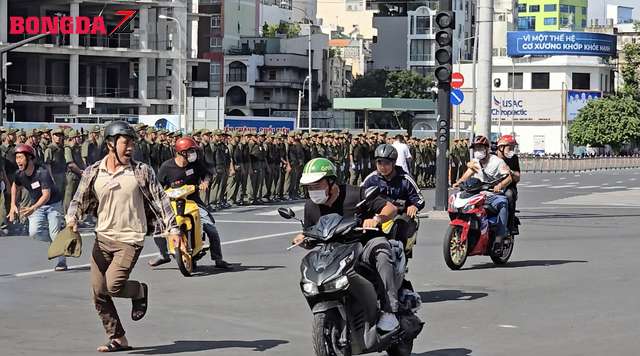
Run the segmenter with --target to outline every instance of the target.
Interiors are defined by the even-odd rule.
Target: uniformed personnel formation
[[[394,138],[383,132],[352,134],[347,131],[337,132],[297,132],[281,133],[200,129],[190,134],[202,148],[199,153],[211,170],[213,178],[202,198],[212,211],[229,208],[233,205],[258,205],[270,202],[302,199],[304,194],[299,185],[304,165],[313,158],[323,157],[330,159],[337,167],[338,181],[358,185],[375,169],[374,150],[380,144],[393,142]],[[9,203],[8,192],[17,168],[15,160],[15,145],[23,143],[31,145],[36,153],[36,161],[49,169],[55,184],[62,195],[65,213],[75,192],[84,168],[104,157],[106,152],[103,142],[102,127],[96,125],[90,129],[79,131],[69,128],[51,128],[43,127],[27,131],[1,128],[0,163],[0,233],[7,233],[6,217]],[[163,162],[175,156],[174,143],[184,134],[138,124],[134,126],[138,134],[134,159],[148,164],[157,172]],[[432,138],[404,137],[410,151],[409,172],[421,188],[435,187],[436,159],[436,141]],[[449,177],[452,185],[464,172],[469,158],[468,140],[454,139],[449,151],[450,165]]]

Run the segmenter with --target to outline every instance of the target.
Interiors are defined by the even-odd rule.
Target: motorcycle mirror
[[[369,201],[379,196],[380,192],[380,191],[379,187],[375,186],[374,186],[367,188],[365,191],[365,201]]]
[[[295,214],[293,210],[290,208],[279,208],[278,211],[279,215],[284,218],[286,219],[290,219],[295,218]]]

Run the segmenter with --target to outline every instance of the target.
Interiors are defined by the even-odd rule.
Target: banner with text
[[[225,116],[224,123],[224,127],[226,131],[236,131],[243,132],[247,131],[256,133],[257,132],[275,133],[280,132],[285,134],[295,129],[295,118],[273,117],[253,117],[231,116]]]
[[[577,115],[579,110],[583,108],[587,103],[588,101],[600,98],[601,94],[600,92],[588,91],[578,91],[569,90],[567,93],[567,117],[570,121],[575,119]]]
[[[617,57],[617,37],[613,35],[583,32],[553,32],[518,31],[507,33],[507,52],[509,57],[519,57],[527,55],[536,56],[571,55],[590,56],[613,57]]]

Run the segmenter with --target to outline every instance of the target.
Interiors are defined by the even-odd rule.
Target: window
[[[517,10],[519,11],[517,12],[526,12],[526,8],[527,8],[526,4],[518,4]]]
[[[431,42],[428,40],[420,39],[418,40],[411,40],[410,49],[410,61],[432,61],[431,54]]]
[[[587,7],[582,7],[581,10],[581,14],[584,16],[588,15],[587,14]]]
[[[540,6],[538,5],[532,5],[530,6],[529,7],[529,12],[539,12],[540,8]]]
[[[269,70],[268,72],[268,76],[269,80],[276,80],[277,76],[276,74],[277,74],[275,70]]]
[[[411,66],[411,70],[419,74],[424,77],[426,77],[431,74],[433,73],[433,69],[431,67],[425,66]]]
[[[519,72],[515,72],[517,73],[509,73],[508,78],[508,88],[511,89],[523,89],[523,73]]]
[[[221,27],[221,17],[218,13],[218,15],[212,15],[211,18],[211,28],[218,29]]]
[[[210,40],[210,48],[214,49],[218,49],[222,48],[222,38],[216,37],[211,37]]]
[[[572,73],[572,89],[583,90],[589,90],[590,88],[590,73]]]
[[[535,31],[535,24],[536,18],[532,16],[530,17],[519,17],[518,20],[518,29],[521,30],[528,30]]]
[[[410,22],[409,31],[412,36],[414,33],[414,20],[415,16],[410,16],[409,19],[410,17]]]
[[[581,22],[581,27],[583,28],[587,27],[587,20],[585,19],[584,18]]]
[[[551,25],[557,25],[557,19],[555,18],[544,18],[544,25],[550,26]]]
[[[549,73],[532,73],[532,89],[549,89]]]
[[[430,28],[431,26],[430,21],[430,17],[428,16],[417,16],[416,19],[416,34],[426,34],[430,33]]]
[[[210,96],[220,96],[220,84],[221,86],[220,69],[221,67],[219,63],[211,63],[210,66],[209,84],[209,88]]]
[[[544,7],[544,12],[553,12],[557,11],[557,7],[556,4],[545,4]]]
[[[567,13],[571,13],[575,14],[576,12],[576,7],[572,5],[562,5],[561,3],[560,8],[560,12]]]
[[[246,80],[246,67],[243,63],[239,62],[235,61],[237,62],[232,62],[229,66],[229,71],[228,78],[229,82],[245,82]]]
[[[561,17],[560,20],[560,25],[563,26],[567,26],[569,23],[569,19],[565,17]]]

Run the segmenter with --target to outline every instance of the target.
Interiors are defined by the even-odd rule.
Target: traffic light
[[[452,11],[441,11],[436,14],[435,20],[437,28],[435,38],[437,44],[435,54],[436,64],[434,74],[439,83],[450,83],[452,72],[452,60],[453,30],[455,27],[455,13]]]

